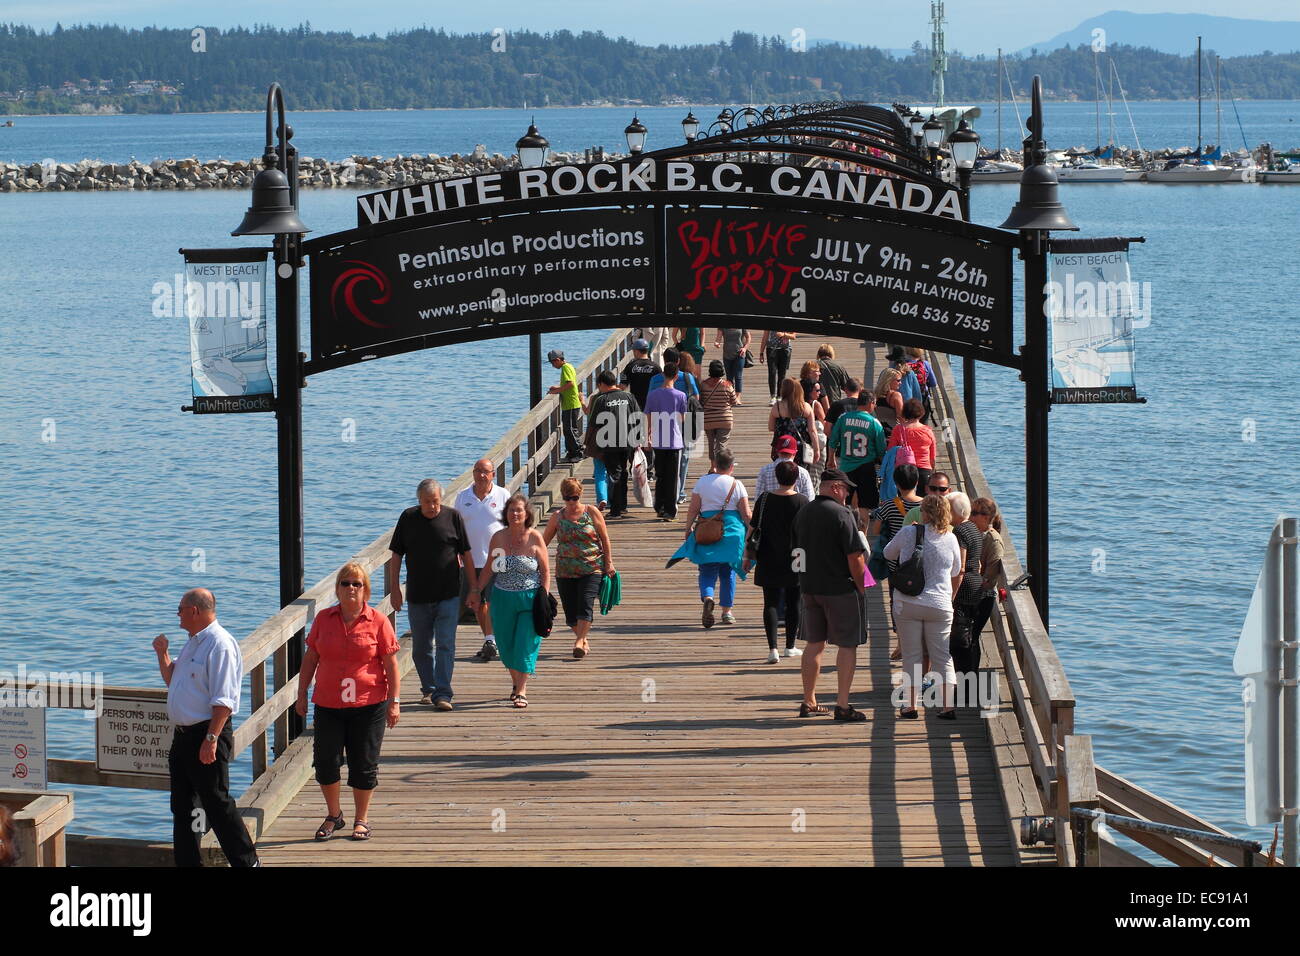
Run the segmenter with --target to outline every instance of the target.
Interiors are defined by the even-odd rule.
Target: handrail
[[[1004,514],[1002,574],[998,583],[1008,589],[1006,602],[996,602],[991,618],[996,642],[1012,694],[1014,708],[1024,734],[1026,748],[1045,806],[1053,808],[1058,834],[1068,833],[1069,805],[1069,774],[1065,751],[1066,738],[1073,735],[1076,702],[1063,667],[1030,594],[1024,589],[1009,590],[1010,586],[1024,571]],[[962,404],[953,400],[951,371],[946,354],[931,352],[927,354],[939,384],[930,394],[938,398],[934,409],[949,455],[959,473],[953,477],[971,497],[994,497],[982,471],[977,448],[967,439],[970,433]],[[1070,840],[1057,839],[1058,865],[1074,865],[1074,849]]]
[[[1242,851],[1242,867],[1254,867],[1255,857],[1263,848],[1259,842],[1208,831],[1153,822],[1129,816],[1081,807],[1074,807],[1071,811],[1072,824],[1077,831],[1083,821],[1091,821],[1091,830],[1108,825],[1120,829],[1178,838],[1202,845],[1216,846]]]

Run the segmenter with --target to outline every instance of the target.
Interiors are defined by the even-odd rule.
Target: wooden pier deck
[[[1017,856],[988,731],[976,711],[962,711],[957,721],[897,721],[889,698],[894,675],[880,587],[874,590],[871,640],[860,652],[852,700],[870,719],[857,725],[796,716],[801,693],[798,657],[766,665],[759,590],[750,581],[739,583],[735,625],[703,630],[693,565],[663,566],[683,536],[683,523],[660,524],[651,509],[633,508],[633,518],[611,524],[616,562],[624,578],[625,602],[593,627],[589,657],[571,659],[571,635],[561,622],[543,645],[526,711],[508,706],[509,678],[499,661],[484,665],[469,660],[482,641],[475,625],[460,625],[453,713],[420,706],[414,671],[403,682],[403,719],[385,738],[379,785],[370,814],[375,836],[366,844],[338,838],[319,844],[311,837],[326,812],[317,785],[309,780],[259,840],[260,858],[270,866],[429,865],[770,865],[1015,865]],[[765,367],[747,372],[746,404],[737,410],[731,442],[738,459],[737,472],[752,495],[758,467],[769,461]],[[849,374],[861,374],[866,353],[857,341],[831,340]],[[826,654],[818,699],[834,701],[834,654]],[[803,336],[798,341],[792,372],[825,340]],[[694,459],[689,485],[701,474],[701,459]],[[351,798],[344,789],[344,815],[351,821]]]

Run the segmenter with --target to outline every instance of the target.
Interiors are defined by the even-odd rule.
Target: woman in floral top
[[[565,507],[552,514],[543,536],[547,546],[558,535],[555,568],[558,589],[567,624],[575,635],[574,658],[582,659],[589,652],[588,635],[593,619],[594,604],[599,595],[602,576],[615,574],[610,541],[604,518],[597,507],[581,503],[582,483],[573,478],[565,478],[560,485]]]

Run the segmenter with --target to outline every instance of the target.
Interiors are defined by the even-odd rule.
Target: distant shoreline
[[[294,109],[289,112],[296,115],[357,113],[362,114],[385,113],[458,112],[500,111],[537,112],[568,110],[611,110],[666,109],[681,108],[689,111],[695,109],[732,108],[744,104],[726,103],[700,103],[682,107],[677,104],[655,104],[596,106],[567,105],[549,106],[431,107],[334,110],[328,109]],[[264,109],[250,110],[233,110],[127,113],[4,113],[0,114],[0,121],[43,118],[116,119],[132,117],[235,115],[264,115]],[[1195,96],[1177,99],[1129,99],[1130,104],[1195,103]],[[1300,105],[1300,99],[1254,99],[1237,96],[1236,103],[1286,103]],[[1088,100],[1045,97],[1044,103],[1070,103],[1091,104]],[[958,105],[986,105],[985,101],[969,101]],[[923,108],[927,105],[918,100],[916,106]],[[1029,99],[1018,94],[1017,99]]]

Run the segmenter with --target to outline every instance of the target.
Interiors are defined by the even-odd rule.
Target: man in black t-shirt
[[[644,338],[633,341],[633,358],[624,368],[621,378],[621,383],[636,400],[640,409],[644,410],[651,380],[654,376],[662,374],[662,369],[650,357],[650,343]],[[653,455],[647,450],[645,455],[647,464],[648,477],[653,477]],[[642,443],[641,447],[648,450],[648,444]]]
[[[796,514],[791,533],[792,557],[799,574],[801,625],[807,646],[801,662],[804,694],[799,717],[824,715],[831,711],[817,705],[815,691],[826,641],[837,646],[836,666],[838,681],[837,705],[834,709],[834,720],[861,721],[867,717],[848,702],[855,667],[857,647],[866,641],[863,600],[865,575],[864,542],[846,501],[853,484],[842,471],[830,467],[822,473],[819,495]]]
[[[638,339],[633,342],[633,358],[624,368],[620,381],[636,399],[639,407],[644,408],[650,382],[654,376],[662,373],[662,369],[649,358],[649,343],[643,339]]]
[[[605,466],[609,489],[609,518],[621,518],[627,512],[627,494],[628,462],[634,450],[645,441],[642,408],[633,394],[617,387],[614,372],[605,369],[597,377],[598,394],[592,398],[588,411],[587,445],[595,450]]]
[[[440,711],[452,711],[452,677],[455,653],[455,637],[460,605],[460,574],[463,567],[470,593],[466,603],[472,610],[478,607],[479,593],[473,556],[462,516],[453,508],[442,505],[442,487],[433,479],[424,479],[417,488],[418,505],[401,512],[390,545],[390,558],[387,566],[388,583],[395,614],[402,607],[401,564],[405,558],[408,615],[412,636],[412,655],[421,683],[421,703],[432,704]]]
[[[855,378],[848,378],[844,386],[844,398],[831,403],[830,408],[827,413],[825,426],[828,434],[836,421],[843,413],[857,410],[857,397],[862,388],[862,382]]]

